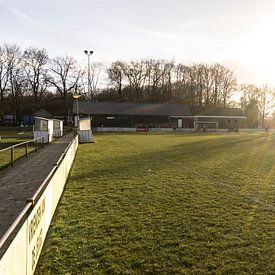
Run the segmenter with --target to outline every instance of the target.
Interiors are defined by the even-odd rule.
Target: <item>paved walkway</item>
[[[46,146],[35,153],[30,154],[28,158],[22,159],[15,163],[14,167],[7,168],[0,173],[0,239],[26,205],[26,199],[31,198],[48,175],[62,154],[65,149],[71,141],[73,137],[72,133],[60,138],[51,144]]]

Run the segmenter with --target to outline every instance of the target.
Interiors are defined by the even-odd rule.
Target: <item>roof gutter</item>
[[[169,116],[169,118],[194,118],[194,116]]]
[[[193,117],[196,118],[231,118],[240,119],[244,119],[247,117],[243,116],[218,116],[202,115],[197,115]]]
[[[168,116],[171,118],[226,118],[241,119],[246,119],[246,117],[244,116],[212,116],[200,115],[197,115],[193,116]]]

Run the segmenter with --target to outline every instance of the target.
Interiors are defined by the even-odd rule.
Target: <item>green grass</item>
[[[30,138],[27,138],[23,136],[17,136],[19,137],[9,138],[2,138],[0,142],[0,170],[4,169],[10,165],[11,155],[11,151],[9,150],[3,150],[3,149],[11,146],[17,144],[25,142],[30,140]],[[25,155],[25,146],[23,145],[14,148],[14,159],[15,161],[21,158]],[[35,148],[33,143],[30,143],[28,147],[28,153],[29,153],[33,152]]]
[[[230,134],[96,134],[96,144],[86,144],[80,145],[67,185],[49,232],[37,269],[37,274],[208,274],[274,274],[275,206],[275,136],[262,133],[234,133]]]
[[[18,139],[25,138],[29,138],[33,136],[32,126],[28,127],[22,129],[21,127],[13,127],[9,126],[9,127],[0,126],[0,137],[5,138],[5,137],[14,138],[20,138]]]

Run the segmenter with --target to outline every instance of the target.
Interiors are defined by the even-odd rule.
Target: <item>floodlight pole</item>
[[[88,93],[91,97],[92,100],[91,82],[90,67],[90,56],[95,52],[90,50],[88,51],[89,50],[84,50],[84,52],[87,56],[88,60],[88,68],[87,72],[88,76]]]

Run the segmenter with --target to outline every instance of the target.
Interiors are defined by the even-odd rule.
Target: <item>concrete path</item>
[[[73,138],[73,134],[71,133],[60,138],[54,142],[46,146],[35,153],[30,154],[28,158],[24,158],[16,162],[14,166],[6,169],[0,172],[0,239],[26,205],[26,200],[32,197],[54,166],[62,154]]]

